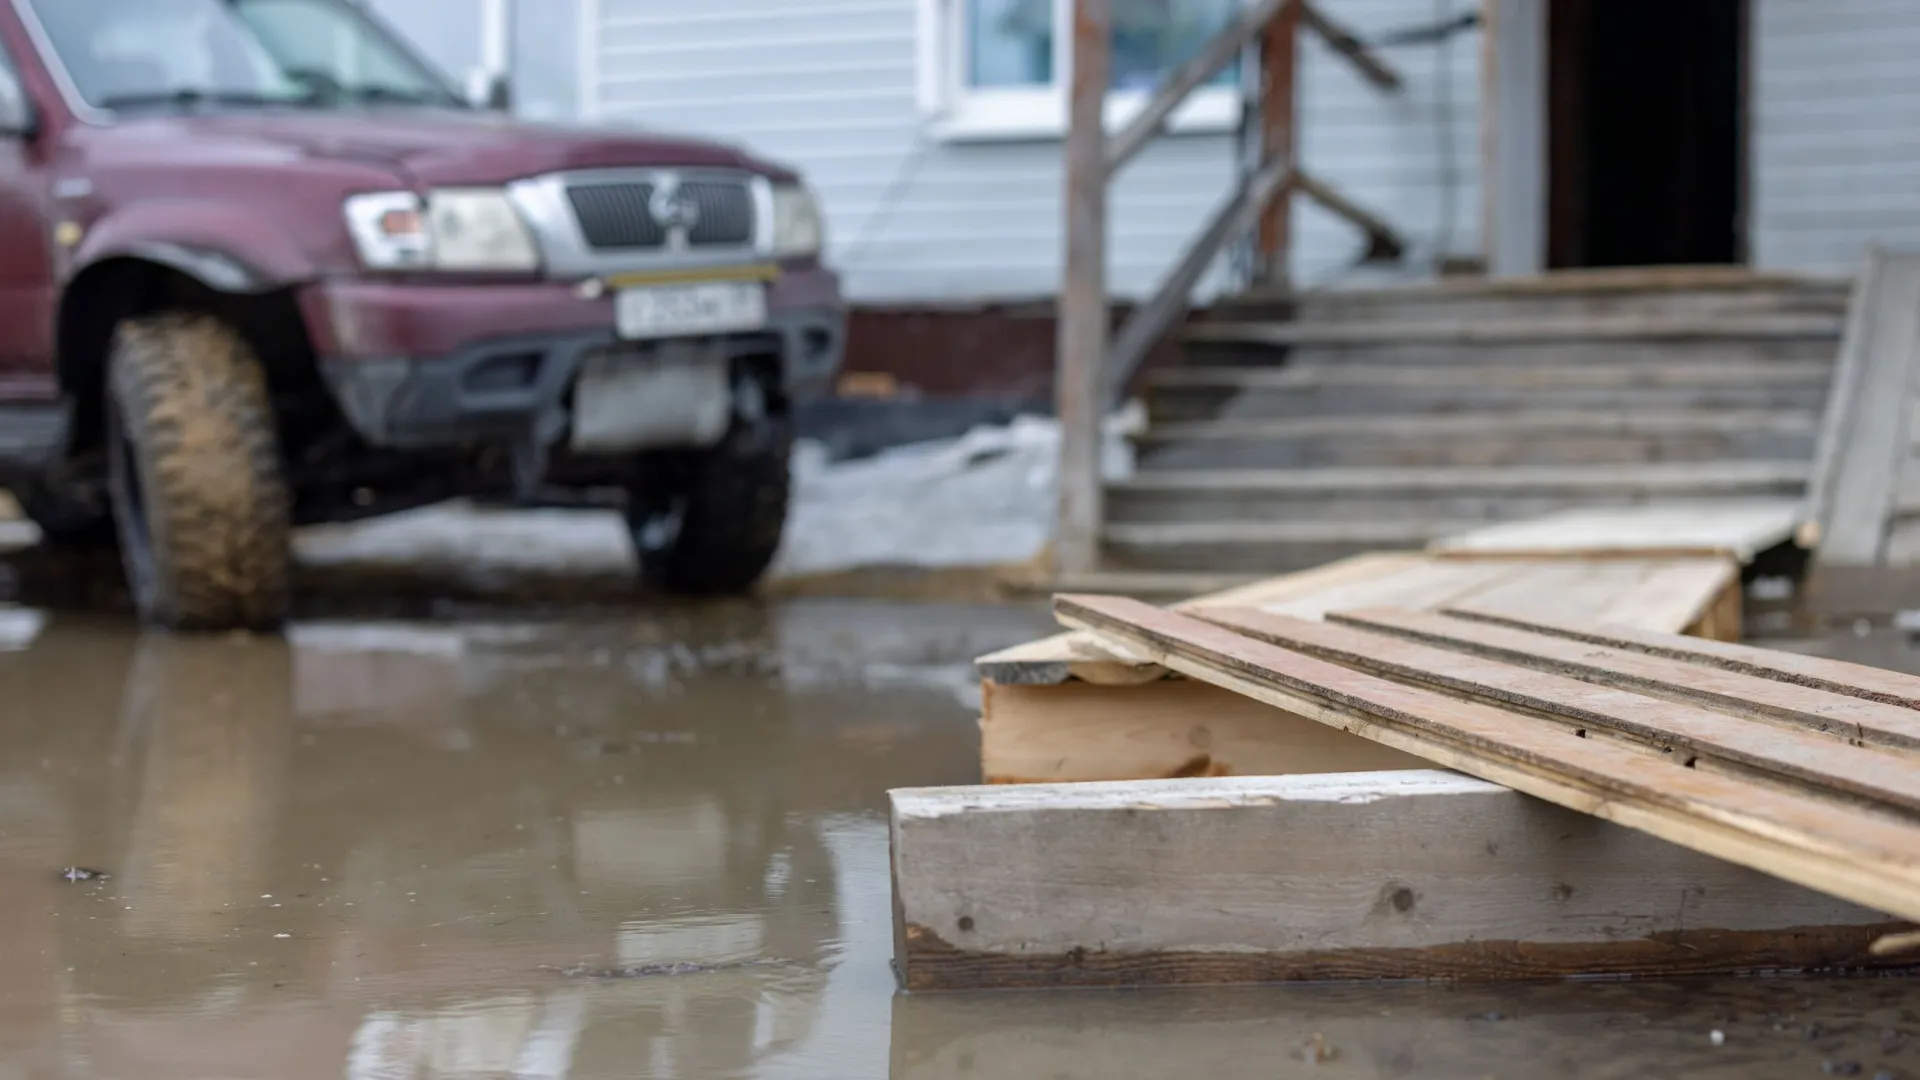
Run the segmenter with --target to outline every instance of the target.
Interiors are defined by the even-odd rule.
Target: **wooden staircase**
[[[1136,475],[1106,486],[1103,559],[1114,570],[1283,573],[1365,550],[1408,548],[1479,526],[1573,507],[1675,501],[1799,498],[1805,492],[1849,301],[1848,282],[1764,276],[1730,268],[1571,272],[1512,282],[1477,281],[1291,298],[1254,293],[1222,302],[1187,327],[1181,365],[1145,375],[1149,425],[1136,439]]]

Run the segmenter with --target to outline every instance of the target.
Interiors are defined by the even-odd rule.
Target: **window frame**
[[[969,62],[965,0],[917,0],[917,105],[930,135],[945,143],[1063,139],[1067,131],[1067,95],[1071,73],[1070,25],[1072,0],[1052,0],[1054,27],[1053,60],[1054,82],[1049,86],[969,88],[964,77]],[[1230,133],[1240,128],[1245,108],[1244,84],[1200,86],[1168,118],[1168,132],[1193,134]],[[1118,132],[1149,102],[1151,90],[1109,90],[1103,107],[1108,132]],[[1243,51],[1241,67],[1242,81],[1252,67],[1253,49]]]

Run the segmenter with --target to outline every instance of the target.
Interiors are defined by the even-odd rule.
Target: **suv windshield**
[[[87,103],[100,108],[294,104],[311,107],[391,103],[465,107],[443,80],[361,12],[338,0],[30,0],[61,62]]]

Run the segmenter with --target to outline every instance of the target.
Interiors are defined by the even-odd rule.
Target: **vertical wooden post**
[[[1100,466],[1103,374],[1109,323],[1106,288],[1106,141],[1103,110],[1108,82],[1112,0],[1072,0],[1071,72],[1068,133],[1065,146],[1065,222],[1063,279],[1058,302],[1055,400],[1061,436],[1054,564],[1055,573],[1084,573],[1098,568],[1103,510]]]
[[[1285,4],[1261,36],[1260,105],[1259,129],[1262,164],[1279,158],[1292,168],[1297,158],[1297,45],[1301,11],[1299,3]],[[1290,187],[1283,187],[1260,220],[1255,276],[1259,284],[1284,289],[1289,283],[1292,196]]]

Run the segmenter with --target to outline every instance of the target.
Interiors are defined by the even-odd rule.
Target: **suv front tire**
[[[205,314],[170,313],[124,321],[117,329],[109,362],[106,401],[110,491],[129,588],[143,620],[163,628],[187,632],[277,628],[287,616],[291,592],[291,499],[280,460],[274,414],[264,372],[248,342],[229,324]]]
[[[644,584],[668,593],[698,596],[735,594],[747,591],[765,574],[780,548],[789,507],[791,487],[790,462],[793,439],[791,424],[785,417],[768,416],[755,421],[739,421],[719,445],[705,450],[659,452],[649,463],[649,482],[630,494],[628,523]]]

